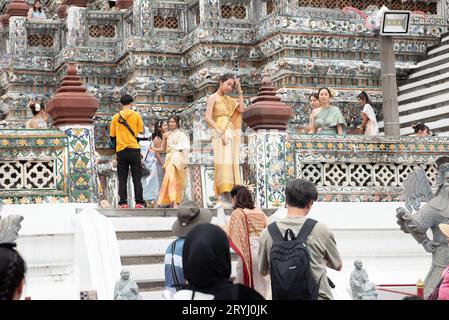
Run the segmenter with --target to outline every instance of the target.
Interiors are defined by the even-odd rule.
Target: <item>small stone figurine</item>
[[[363,269],[363,263],[359,260],[355,260],[354,263],[355,269],[351,272],[350,279],[350,285],[352,293],[353,300],[377,300],[377,294],[376,289],[374,283],[370,283],[367,273],[365,269]]]
[[[114,300],[140,300],[142,299],[139,293],[139,289],[136,282],[130,278],[130,270],[124,269],[120,272],[121,278],[116,282],[114,292]]]

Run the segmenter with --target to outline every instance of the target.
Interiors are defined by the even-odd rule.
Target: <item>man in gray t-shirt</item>
[[[310,266],[315,281],[320,281],[319,299],[334,299],[328,281],[326,273],[326,266],[333,269],[340,271],[342,267],[342,261],[336,246],[336,242],[332,233],[326,225],[318,222],[314,227],[307,240],[306,243],[310,251]],[[317,199],[317,192],[316,188],[311,182],[301,179],[296,179],[288,183],[285,190],[287,207],[287,217],[276,222],[282,234],[288,229],[290,229],[297,235],[306,220],[306,216],[309,212],[313,204]],[[271,237],[267,228],[263,230],[260,237],[259,256],[259,270],[262,276],[269,274],[270,270],[270,254],[272,243]]]

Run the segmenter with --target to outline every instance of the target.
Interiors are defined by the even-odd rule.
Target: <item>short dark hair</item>
[[[120,101],[120,102],[123,106],[131,104],[134,100],[132,96],[128,94],[125,94],[121,96]]]
[[[314,184],[304,179],[294,179],[296,180],[289,181],[286,186],[285,192],[286,200],[287,205],[298,208],[304,208],[312,201],[316,201],[318,197],[317,189]]]
[[[231,193],[231,197],[235,197],[236,203],[234,207],[234,209],[240,208],[243,209],[253,209],[255,208],[254,201],[252,197],[251,193],[245,186],[237,185],[238,186],[234,186],[230,193]]]

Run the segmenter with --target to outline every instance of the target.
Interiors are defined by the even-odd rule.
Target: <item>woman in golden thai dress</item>
[[[220,77],[217,91],[207,98],[207,107],[205,120],[212,130],[211,135],[214,154],[214,189],[218,204],[223,201],[223,204],[229,207],[232,200],[230,196],[230,192],[234,186],[241,183],[239,163],[241,133],[242,113],[245,107],[243,100],[242,91],[239,80],[235,78],[233,74],[225,74]],[[238,102],[227,95],[235,88],[239,95]]]
[[[188,161],[188,153],[190,146],[188,137],[179,128],[179,117],[173,115],[169,120],[168,124],[171,131],[164,134],[161,148],[152,148],[156,152],[166,152],[166,158],[163,167],[165,171],[164,179],[160,191],[157,203],[159,206],[170,205],[174,208],[177,208],[179,203],[183,201],[186,182],[186,169]]]
[[[236,277],[234,282],[243,284],[255,290],[267,299],[270,298],[270,277],[261,275],[258,269],[258,255],[260,234],[268,225],[265,213],[259,208],[255,207],[251,193],[245,186],[236,186],[231,190],[231,194],[234,208],[229,223],[226,228],[231,248],[238,254],[239,258],[236,269]]]

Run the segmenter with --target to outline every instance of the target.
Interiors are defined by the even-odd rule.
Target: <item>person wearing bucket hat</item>
[[[438,300],[449,300],[449,266],[447,266],[443,272],[442,275],[442,279],[441,283],[439,287],[438,298]],[[439,228],[444,235],[448,238],[448,246],[449,244],[449,224],[439,224]]]
[[[177,237],[167,248],[165,256],[165,289],[169,291],[167,294],[172,294],[184,287],[186,283],[183,272],[182,259],[182,255],[185,238],[191,229],[200,224],[211,223],[212,218],[212,214],[210,210],[206,208],[199,208],[197,204],[193,201],[184,201],[178,206],[177,218],[173,224],[172,231]]]

